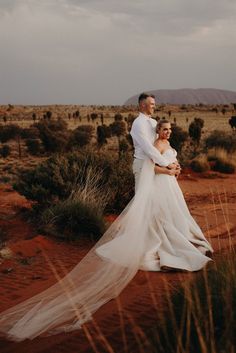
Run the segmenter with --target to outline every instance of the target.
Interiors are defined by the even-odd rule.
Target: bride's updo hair
[[[170,123],[170,121],[166,119],[162,119],[158,121],[156,127],[156,132],[158,132],[162,126],[163,124]]]

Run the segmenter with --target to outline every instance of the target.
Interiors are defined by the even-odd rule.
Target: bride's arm
[[[154,169],[155,173],[155,174],[159,174],[174,175],[172,176],[176,175],[176,169],[169,169],[165,167],[162,167],[155,165]]]

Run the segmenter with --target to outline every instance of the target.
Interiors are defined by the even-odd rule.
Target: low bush
[[[61,152],[66,150],[66,148],[68,141],[70,132],[67,129],[67,124],[64,120],[60,119],[56,120],[57,121],[50,120],[46,119],[48,120],[41,121],[33,125],[33,127],[37,128],[39,132],[39,136],[41,140],[44,147],[45,151],[50,152]]]
[[[71,135],[68,144],[68,149],[70,149],[73,147],[82,147],[89,144],[91,141],[93,135],[94,129],[94,127],[90,125],[81,125],[71,132]]]
[[[15,124],[8,124],[10,125],[0,126],[0,140],[3,144],[4,143],[12,139],[14,139],[21,134],[21,130],[20,126],[19,126]]]
[[[215,163],[212,168],[215,171],[221,172],[222,173],[231,174],[235,172],[235,166],[232,162],[219,159],[215,161]]]
[[[166,289],[167,304],[165,311],[159,310],[157,316],[155,326],[148,333],[151,353],[164,353],[168,352],[177,353],[195,353],[234,352],[235,344],[236,304],[236,260],[234,251],[231,252],[227,252],[227,256],[215,260],[214,267],[208,270],[205,269],[197,274],[195,279],[191,281],[184,281],[176,293],[171,293]]]
[[[184,144],[188,138],[188,133],[182,129],[182,128],[175,124],[171,124],[172,129],[172,133],[170,139],[170,143],[173,148],[175,148],[180,154]]]
[[[96,154],[89,149],[84,149],[75,153],[55,154],[47,160],[38,165],[33,169],[21,170],[18,181],[14,184],[14,188],[27,198],[37,202],[34,207],[37,209],[43,209],[54,204],[59,201],[63,201],[67,199],[76,186],[82,186],[86,184],[88,172],[91,167],[100,175],[100,185],[109,196],[106,208],[106,212],[120,212],[129,201],[133,195],[134,189],[134,185],[133,174],[131,168],[131,157],[127,154],[118,161],[113,155],[104,153]]]
[[[41,143],[39,139],[29,138],[30,139],[26,139],[25,144],[26,142],[27,149],[30,154],[35,155],[39,155],[41,151]]]
[[[236,164],[236,158],[235,153],[227,153],[226,149],[220,148],[216,148],[214,149],[210,149],[207,154],[208,161],[212,162],[212,168],[215,172],[216,171],[229,174],[235,172]]]
[[[210,165],[207,159],[207,156],[202,154],[198,156],[191,161],[190,164],[191,169],[196,172],[205,172],[209,170],[210,169]]]
[[[222,148],[226,150],[228,152],[232,152],[236,151],[236,134],[232,133],[224,132],[226,131],[214,130],[205,140],[205,145],[206,149],[218,148]]]
[[[87,170],[86,182],[82,185],[77,185],[75,189],[71,193],[71,194],[67,199],[49,207],[43,212],[41,217],[42,229],[47,233],[58,236],[68,238],[76,238],[85,236],[89,236],[97,240],[103,233],[105,229],[105,225],[103,216],[103,212],[107,201],[107,196],[100,186],[100,180],[101,176],[91,168]]]
[[[11,149],[9,145],[5,144],[0,148],[0,154],[3,158],[7,158],[10,154],[11,153]]]
[[[67,239],[73,239],[81,237],[90,237],[96,240],[102,235],[105,229],[105,225],[102,212],[98,212],[98,208],[92,208],[91,205],[85,203],[79,200],[74,201],[70,200],[68,201],[64,201],[50,207],[43,212],[41,219],[43,225],[41,229],[47,234]]]

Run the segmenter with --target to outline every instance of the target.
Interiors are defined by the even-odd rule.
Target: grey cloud
[[[209,26],[216,21],[235,18],[236,12],[236,2],[232,0],[227,0],[223,1],[219,0],[200,0],[196,1],[182,0],[152,0],[148,1],[142,0],[128,0],[123,2],[119,2],[115,0],[90,0],[86,1],[64,0],[64,2],[73,7],[82,6],[88,9],[92,9],[114,17],[117,15],[126,15],[126,18],[131,24],[136,22],[137,26],[140,25],[142,29],[150,29],[160,31],[166,33],[170,33],[175,34],[192,31],[203,26]]]
[[[236,24],[235,2],[228,0],[200,0],[196,2],[192,0],[130,0],[123,1],[105,0],[21,0],[13,1],[0,1],[0,39],[1,55],[0,78],[4,85],[0,85],[0,103],[16,102],[29,103],[121,103],[140,90],[156,89],[160,88],[209,87],[235,89],[234,58],[236,54],[235,42]]]

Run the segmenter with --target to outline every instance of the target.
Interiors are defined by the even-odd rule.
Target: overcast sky
[[[195,88],[218,88],[236,91],[236,0],[230,0],[22,0],[0,0],[0,104],[122,104],[129,97],[141,91],[156,89]]]

